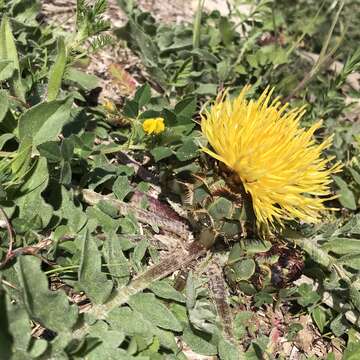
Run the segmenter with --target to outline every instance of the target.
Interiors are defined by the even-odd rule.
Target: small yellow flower
[[[116,112],[116,108],[115,104],[111,101],[110,100],[106,100],[103,105],[103,106],[108,112],[112,113]]]
[[[157,118],[146,119],[143,123],[143,129],[145,133],[150,134],[158,134],[164,131],[165,129],[164,119],[159,117]]]
[[[203,132],[213,149],[203,148],[206,153],[223,163],[235,173],[240,180],[245,190],[251,197],[258,228],[271,232],[276,223],[283,226],[284,220],[298,219],[308,223],[318,222],[321,214],[325,209],[324,202],[333,198],[330,190],[331,174],[340,171],[342,166],[338,163],[329,167],[329,162],[335,157],[322,158],[321,153],[331,145],[333,136],[326,139],[320,144],[316,143],[313,137],[314,132],[321,127],[321,121],[317,122],[308,129],[302,128],[299,124],[301,118],[304,114],[304,108],[295,108],[287,112],[287,105],[281,105],[278,97],[270,103],[270,98],[273,90],[266,89],[258,99],[247,101],[245,98],[251,86],[245,86],[237,98],[232,101],[226,96],[220,97],[213,105],[209,111],[203,110],[201,126]]]

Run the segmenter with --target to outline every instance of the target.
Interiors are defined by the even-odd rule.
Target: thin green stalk
[[[198,0],[198,5],[195,17],[193,31],[193,47],[194,49],[198,49],[200,45],[200,44],[201,22],[203,9],[205,1],[206,0]]]

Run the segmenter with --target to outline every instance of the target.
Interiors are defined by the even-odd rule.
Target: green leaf
[[[111,281],[108,280],[106,275],[101,270],[101,254],[93,237],[89,235],[89,230],[84,230],[81,236],[82,246],[81,260],[78,275],[79,281],[79,285],[86,293],[93,302],[97,304],[102,304],[108,299],[111,293],[113,285]]]
[[[44,158],[40,158],[35,166],[27,176],[26,180],[17,192],[15,202],[19,208],[19,218],[32,222],[35,227],[37,222],[33,220],[37,218],[41,219],[41,224],[38,226],[46,227],[51,219],[53,212],[53,208],[43,200],[41,193],[46,189],[49,179],[49,174],[46,159]]]
[[[0,90],[0,122],[3,120],[9,108],[9,104],[8,95],[6,91],[4,90]],[[0,80],[1,82],[1,78]]]
[[[149,85],[147,84],[149,83],[145,83],[144,85],[137,90],[135,94],[134,99],[138,104],[139,108],[141,108],[149,103],[151,96],[151,90]]]
[[[325,242],[321,247],[322,249],[327,251],[328,252],[330,251],[340,255],[358,252],[360,248],[360,239],[345,238],[337,237],[333,237],[335,238],[330,238],[330,241]]]
[[[118,199],[122,201],[126,196],[128,194],[133,190],[129,183],[128,177],[126,176],[119,176],[115,181],[112,188],[114,193]]]
[[[140,294],[133,295],[128,302],[131,308],[141,313],[147,319],[152,323],[162,328],[178,332],[183,330],[181,323],[177,319],[153,294],[149,293],[138,293]]]
[[[189,97],[182,100],[177,103],[174,110],[176,114],[178,123],[181,124],[189,123],[192,121],[192,117],[196,110],[196,108],[197,100],[195,96],[191,96],[193,97]]]
[[[41,156],[45,157],[49,162],[59,162],[62,160],[62,156],[60,150],[59,144],[55,141],[51,141],[40,144],[37,148]]]
[[[31,325],[29,316],[23,304],[19,302],[12,303],[8,298],[8,314],[10,326],[10,331],[13,338],[13,345],[14,349],[21,351],[26,352],[29,346],[31,339]]]
[[[10,24],[8,17],[4,15],[1,22],[0,27],[0,60],[7,60],[11,61],[16,72],[15,76],[13,81],[11,81],[11,86],[13,90],[14,95],[18,97],[21,101],[25,102],[25,92],[21,80],[21,73],[20,69],[18,53],[16,47],[15,40],[13,36]]]
[[[201,83],[195,90],[194,93],[200,95],[216,95],[217,93],[217,89],[218,85],[216,84],[205,84]]]
[[[111,311],[107,319],[113,329],[119,330],[123,330],[126,334],[131,335],[139,335],[148,339],[152,341],[153,336],[157,336],[159,338],[161,345],[165,347],[174,351],[178,351],[174,336],[171,332],[169,332],[162,330],[157,327],[151,322],[141,313],[135,310],[132,310],[128,307],[121,307],[123,308],[118,308]]]
[[[76,199],[72,190],[68,190],[63,186],[61,186],[61,194],[59,194],[61,198],[60,208],[56,213],[60,218],[66,220],[66,224],[69,229],[75,234],[85,227],[84,226],[87,222],[87,217],[82,208],[82,205]]]
[[[129,101],[126,101],[123,111],[124,115],[127,117],[135,119],[138,115],[139,111],[139,105],[136,101],[132,100],[127,100]]]
[[[181,161],[187,161],[192,159],[198,156],[199,154],[199,150],[198,146],[194,143],[192,139],[191,139],[184,141],[183,145],[179,147],[175,153],[176,157]]]
[[[311,285],[309,284],[301,284],[298,289],[299,297],[297,300],[299,304],[303,306],[307,306],[315,303],[321,299],[321,297],[317,292],[313,290]]]
[[[204,355],[212,356],[217,355],[217,347],[212,343],[213,337],[212,335],[201,332],[195,329],[188,326],[184,330],[182,338],[185,343],[195,352],[199,354]]]
[[[360,351],[360,343],[351,343],[345,350],[343,354],[342,360],[358,360]]]
[[[225,45],[230,45],[236,33],[235,33],[233,24],[231,24],[228,17],[221,17],[219,23],[219,30],[221,35],[222,41],[223,41]]]
[[[169,284],[167,280],[163,280],[152,283],[149,288],[155,295],[161,298],[176,301],[181,303],[185,303],[185,298],[181,293],[174,289],[174,287]]]
[[[173,151],[168,147],[163,146],[159,146],[157,147],[152,149],[150,152],[154,158],[155,162],[157,162],[161,160],[169,157],[173,155]]]
[[[66,70],[66,71],[64,75],[64,80],[70,81],[75,83],[79,85],[82,89],[86,90],[90,90],[94,89],[99,86],[99,78],[94,75],[85,73],[77,69],[71,67]]]
[[[360,185],[360,175],[358,171],[357,172],[354,168],[350,168],[350,166],[348,169],[350,172],[353,178],[358,185]]]
[[[14,68],[14,64],[12,61],[8,60],[0,60],[0,81],[4,81],[10,79],[13,75],[15,69]]]
[[[326,322],[326,314],[324,310],[319,306],[319,307],[314,308],[312,312],[311,313],[312,317],[319,329],[321,333],[323,333]]]
[[[55,62],[51,68],[49,72],[48,92],[47,97],[48,101],[52,101],[56,99],[61,87],[61,84],[65,69],[67,59],[66,48],[64,38],[60,36],[57,43],[57,56]]]
[[[25,305],[31,318],[39,322],[47,328],[57,332],[68,331],[73,327],[77,320],[78,312],[76,306],[70,305],[65,293],[60,290],[55,292],[48,289],[48,282],[46,276],[41,270],[41,260],[35,257],[29,256],[23,256],[18,259],[18,263],[15,265],[20,283]]]
[[[93,360],[98,360],[102,359],[106,360],[111,359],[115,360],[119,359],[123,359],[123,357],[126,353],[123,349],[119,349],[119,347],[124,340],[125,339],[125,335],[123,331],[111,330],[107,324],[103,321],[99,321],[90,327],[90,331],[88,336],[91,338],[96,337],[102,342],[92,349],[84,356],[86,359]]]
[[[218,198],[212,202],[208,209],[208,212],[213,219],[216,220],[220,220],[225,218],[229,218],[231,216],[233,209],[233,205],[231,201],[225,198],[221,197]]]
[[[0,331],[0,346],[1,358],[5,360],[10,360],[12,352],[12,338],[9,331],[9,322],[6,303],[5,293],[2,289],[0,284],[0,324],[1,322]]]
[[[29,169],[31,159],[32,147],[32,142],[31,144],[32,139],[29,137],[25,137],[21,143],[20,144],[18,151],[11,164],[11,168],[15,178],[20,179],[24,177],[27,173]]]
[[[60,101],[54,101],[47,103],[41,103],[26,111],[19,119],[19,124],[18,126],[20,142],[27,136],[31,136],[34,147],[48,141],[55,140],[60,133],[63,127],[70,119],[70,112],[73,100],[71,97]]]
[[[220,339],[218,346],[218,348],[219,356],[221,360],[238,360],[240,356],[240,353],[236,346],[224,339]]]
[[[340,190],[338,193],[340,194],[339,200],[342,206],[343,206],[351,210],[356,210],[357,206],[354,194],[353,193],[349,188],[347,184],[341,177],[337,176],[333,176],[333,178]]]
[[[237,282],[238,281],[244,280],[248,280],[255,272],[256,265],[254,260],[252,259],[245,259],[240,261],[239,261],[232,265],[231,267],[235,274]]]
[[[31,347],[28,353],[29,353],[30,357],[35,358],[39,357],[43,354],[44,354],[48,346],[48,342],[46,340],[42,339],[35,339],[35,341],[33,342]]]
[[[105,258],[107,262],[107,267],[112,277],[113,277],[117,280],[118,286],[126,285],[129,279],[130,275],[130,265],[125,256],[123,252],[121,244],[118,237],[116,235],[116,231],[109,233],[104,244],[103,253]]]
[[[330,328],[334,335],[338,337],[342,336],[347,330],[349,328],[349,324],[348,323],[344,317],[343,314],[339,314],[330,324]]]

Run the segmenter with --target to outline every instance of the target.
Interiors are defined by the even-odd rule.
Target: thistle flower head
[[[164,119],[159,117],[160,118],[155,118],[147,119],[144,121],[142,126],[145,133],[149,134],[158,134],[164,131],[165,129]]]
[[[224,95],[216,101],[209,110],[203,111],[202,116],[201,128],[213,150],[202,148],[206,153],[223,163],[235,173],[241,181],[246,193],[250,194],[258,227],[271,231],[275,224],[284,225],[284,220],[298,219],[308,223],[317,223],[325,209],[324,202],[332,198],[330,188],[331,174],[340,171],[341,167],[339,163],[329,167],[329,163],[334,157],[322,158],[322,152],[332,144],[332,136],[326,139],[320,144],[316,142],[313,136],[315,131],[321,127],[321,121],[317,122],[308,129],[302,128],[299,123],[304,113],[304,108],[297,108],[287,111],[288,104],[282,105],[278,98],[270,101],[272,91],[267,88],[257,100],[245,100],[250,87],[245,86],[239,96],[232,101]]]

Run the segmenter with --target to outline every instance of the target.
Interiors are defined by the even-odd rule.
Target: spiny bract
[[[299,123],[304,113],[304,108],[295,108],[287,112],[288,103],[282,106],[278,98],[270,102],[272,91],[267,88],[257,100],[246,101],[246,96],[251,86],[245,86],[237,98],[231,100],[225,95],[219,97],[209,110],[204,110],[201,115],[202,119],[201,124],[202,131],[208,140],[214,151],[207,148],[202,148],[206,153],[225,164],[240,178],[245,190],[251,196],[258,227],[270,231],[278,224],[283,227],[285,220],[297,219],[309,223],[318,222],[321,214],[325,209],[324,202],[332,198],[330,188],[331,174],[340,171],[341,167],[339,163],[329,167],[329,163],[334,157],[322,158],[321,153],[332,144],[332,136],[326,139],[321,144],[317,144],[312,134],[321,127],[321,121],[317,122],[308,129],[302,128]]]

